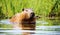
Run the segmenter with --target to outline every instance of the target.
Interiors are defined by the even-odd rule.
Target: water
[[[7,18],[7,20],[2,20],[0,21],[0,35],[60,35],[60,20],[40,20],[40,21],[37,21],[37,23],[36,23],[36,30],[19,30],[19,29],[14,29],[10,27],[12,25]],[[9,25],[10,25],[10,26]]]
[[[16,35],[20,34],[18,35],[23,34],[28,34],[33,35],[31,34],[36,35],[60,35],[60,32],[58,31],[42,31],[34,30],[36,31],[28,30],[1,30],[0,33],[1,31],[0,35],[2,34],[9,35],[14,34],[12,35]]]

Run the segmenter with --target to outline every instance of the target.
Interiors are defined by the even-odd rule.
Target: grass
[[[46,16],[48,14],[50,14],[48,13],[52,10],[51,9],[55,3],[56,0],[29,0],[31,1],[27,0],[1,0],[0,3],[0,7],[2,7],[1,10],[2,8],[1,12],[4,12],[2,13],[6,15],[4,16],[10,17],[14,15],[14,14],[22,11],[22,8],[32,8],[36,14],[37,15],[41,15]]]

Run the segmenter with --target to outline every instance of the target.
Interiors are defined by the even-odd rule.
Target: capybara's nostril
[[[35,13],[32,12],[30,16],[30,20],[32,18],[34,18],[35,14]]]
[[[35,13],[33,12],[30,14],[33,16],[35,16]]]

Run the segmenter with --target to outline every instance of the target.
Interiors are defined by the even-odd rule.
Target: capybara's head
[[[29,19],[34,18],[35,14],[32,9],[29,8],[25,9],[27,8],[21,10],[26,14],[26,18]]]

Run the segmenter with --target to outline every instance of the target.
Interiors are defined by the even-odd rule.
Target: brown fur
[[[32,19],[28,19],[31,17],[27,15],[31,13],[25,13],[24,11],[20,13],[18,13],[10,19],[10,21],[16,23],[15,26],[17,26],[22,29],[25,30],[35,30],[36,22],[36,18],[34,16]]]

